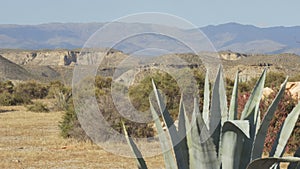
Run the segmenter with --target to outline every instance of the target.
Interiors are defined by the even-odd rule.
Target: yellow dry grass
[[[131,158],[121,157],[105,151],[98,146],[89,142],[81,142],[71,139],[63,139],[59,134],[58,124],[64,112],[38,113],[28,112],[24,106],[15,106],[13,107],[0,107],[0,168],[7,169],[18,168],[40,168],[44,169],[49,168],[88,168],[111,169],[129,169],[136,168],[135,160]],[[163,160],[161,156],[159,157],[153,157],[145,159],[150,168],[162,168],[163,164]]]
[[[25,107],[21,106],[13,106],[8,107],[0,107],[0,168],[3,169],[29,169],[37,168],[46,169],[50,168],[69,169],[83,168],[102,169],[131,169],[136,168],[135,159],[123,157],[107,152],[100,147],[90,142],[77,141],[73,139],[63,139],[60,135],[58,125],[62,118],[63,112],[35,113],[27,111]],[[145,158],[148,168],[155,169],[163,168],[164,164],[162,156]],[[128,146],[125,144],[118,144],[110,146]],[[288,164],[281,164],[282,168],[286,168]],[[150,151],[155,148],[151,147],[146,148]],[[266,157],[267,153],[263,156]]]

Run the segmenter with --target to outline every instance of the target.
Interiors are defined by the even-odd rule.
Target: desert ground
[[[30,169],[41,168],[46,169],[50,168],[61,169],[91,168],[108,169],[129,169],[136,168],[136,164],[134,159],[130,158],[121,157],[105,151],[100,147],[90,142],[78,141],[71,139],[65,139],[60,136],[60,131],[58,125],[62,118],[63,112],[37,113],[27,111],[26,107],[22,106],[11,106],[7,107],[0,107],[0,168],[5,169]],[[157,157],[146,158],[149,168],[162,168],[163,164],[163,160],[161,156],[155,156]]]
[[[63,112],[37,113],[27,111],[25,106],[2,106],[0,109],[0,162],[0,168],[3,169],[77,169],[82,168],[93,169],[97,168],[102,169],[128,169],[137,168],[134,159],[119,156],[106,151],[89,141],[79,141],[72,139],[65,139],[60,136],[60,131],[58,125],[62,118]],[[162,155],[149,158],[145,158],[147,164],[150,169],[160,169],[164,167]],[[286,168],[287,164],[281,164],[282,168]],[[121,146],[127,146],[126,144]]]

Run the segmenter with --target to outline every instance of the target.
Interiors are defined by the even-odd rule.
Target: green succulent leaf
[[[205,79],[204,94],[203,112],[202,117],[203,115],[203,119],[208,129],[209,129],[209,116],[210,110],[209,112],[210,96],[210,91],[209,78],[208,73],[207,71]]]
[[[238,88],[239,76],[238,71],[236,74],[235,81],[232,93],[231,101],[230,103],[229,114],[228,119],[231,120],[237,120],[238,106]]]
[[[183,102],[182,98],[181,96],[179,111],[178,120],[179,118],[178,127],[178,131],[179,139],[181,140],[179,144],[181,144],[182,150],[182,155],[185,156],[185,159],[189,159],[189,155],[186,135],[187,131],[191,128],[186,128],[187,124],[185,123],[189,123],[187,118],[186,113]]]
[[[193,116],[190,133],[187,133],[187,138],[189,147],[190,157],[190,167],[191,169],[196,168],[202,168],[207,169],[205,168],[214,169],[219,169],[220,167],[220,163],[217,157],[216,149],[214,144],[212,138],[210,138],[209,132],[204,122],[201,114],[200,114],[198,101],[196,98],[194,101],[194,109]]]
[[[164,131],[161,125],[161,122],[159,118],[157,113],[154,108],[151,101],[150,102],[150,108],[155,124],[155,125],[157,129],[160,142],[161,148],[162,150],[165,163],[165,167],[168,169],[176,169],[176,162],[173,155],[171,149],[172,151],[172,144],[171,146],[167,136]]]
[[[227,102],[225,86],[224,84],[222,67],[220,66],[214,85],[213,89],[211,106],[210,115],[209,130],[211,135],[213,139],[213,141],[216,146],[217,155],[219,152],[219,147],[221,142],[220,139],[221,127],[226,120],[228,119],[227,106]]]
[[[291,162],[295,163],[296,162],[300,162],[300,158],[294,157],[282,157],[280,158],[270,157],[268,158],[263,158],[257,159],[253,161],[248,165],[247,169],[266,169],[275,168],[273,169],[277,168],[272,166],[277,166],[279,163],[284,162]]]
[[[258,107],[261,99],[266,77],[266,69],[265,69],[256,84],[246,104],[241,116],[241,120],[249,120],[250,128],[250,139],[245,140],[242,153],[243,155],[241,158],[240,168],[246,168],[251,159],[251,154],[254,140],[255,134],[257,130],[257,124],[259,116],[259,111]]]
[[[260,127],[255,137],[255,138],[252,151],[252,160],[259,158],[261,158],[263,152],[265,139],[267,134],[268,128],[276,110],[281,99],[284,94],[288,78],[287,78],[283,84],[282,84],[281,88],[277,94],[275,98],[269,107],[263,119]]]
[[[260,101],[262,96],[262,92],[264,87],[266,76],[266,69],[265,69],[257,82],[252,92],[250,97],[247,102],[241,116],[241,120],[243,120],[251,118],[251,114],[253,113],[256,106]]]
[[[147,166],[143,157],[142,156],[141,152],[140,151],[134,142],[131,137],[130,138],[125,127],[124,123],[122,121],[123,130],[125,134],[125,139],[126,137],[127,142],[130,147],[136,158],[135,158],[137,163],[138,169],[147,169]]]
[[[249,131],[249,121],[247,120],[234,120],[230,121],[226,121],[223,126],[222,129],[222,143],[221,152],[222,164],[222,168],[227,169],[239,169],[240,162],[240,158],[242,155],[243,143],[245,139],[249,139],[250,136]]]
[[[152,83],[155,96],[161,113],[165,124],[166,124],[169,134],[171,138],[172,144],[174,148],[173,148],[175,155],[178,167],[178,169],[184,169],[188,168],[189,161],[186,156],[182,154],[185,148],[183,144],[181,144],[181,141],[176,128],[174,124],[174,122],[170,115],[170,114],[166,108],[164,107],[166,107],[160,94],[155,85],[154,81],[152,79]]]
[[[270,156],[279,157],[281,157],[283,154],[288,140],[296,124],[300,114],[300,104],[299,104],[291,111],[293,112],[289,113],[283,124],[277,137],[272,147],[272,149],[270,153]]]

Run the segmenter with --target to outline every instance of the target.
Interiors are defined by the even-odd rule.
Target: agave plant
[[[154,82],[152,81],[154,91],[160,113],[164,122],[168,128],[167,135],[163,130],[158,114],[150,100],[150,108],[158,132],[166,169],[221,169],[259,169],[276,169],[280,167],[280,162],[290,162],[289,169],[295,169],[300,166],[300,160],[299,155],[300,149],[296,152],[294,157],[282,157],[288,140],[294,128],[300,113],[300,103],[289,114],[284,122],[269,154],[269,157],[262,157],[264,147],[264,143],[269,125],[280,100],[284,93],[288,77],[283,83],[275,98],[269,107],[262,121],[260,119],[260,113],[259,106],[266,77],[266,71],[265,69],[257,82],[242,112],[240,119],[237,119],[237,98],[239,77],[237,72],[229,108],[227,108],[227,100],[222,71],[220,67],[214,85],[211,98],[210,97],[208,74],[206,74],[204,95],[203,112],[199,112],[199,104],[197,99],[194,99],[194,106],[191,121],[185,110],[184,102],[181,98],[178,119],[179,119],[178,128],[174,127],[173,122],[168,110],[164,109],[165,105],[159,92],[156,87]],[[133,140],[128,135],[123,124],[126,139],[137,159],[138,168],[143,169],[147,168],[146,164],[141,154]],[[166,151],[169,137],[172,143],[173,151]]]

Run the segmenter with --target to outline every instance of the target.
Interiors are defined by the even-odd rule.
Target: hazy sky
[[[54,22],[107,22],[129,14],[140,12],[161,12],[168,13],[179,16],[186,19],[194,24],[198,26],[204,26],[214,24],[220,24],[230,22],[236,22],[244,24],[251,24],[262,27],[277,26],[291,26],[300,25],[300,0],[210,0],[190,0],[185,1],[181,0],[110,0],[25,0],[0,0],[1,4],[0,15],[0,24],[36,24]]]

